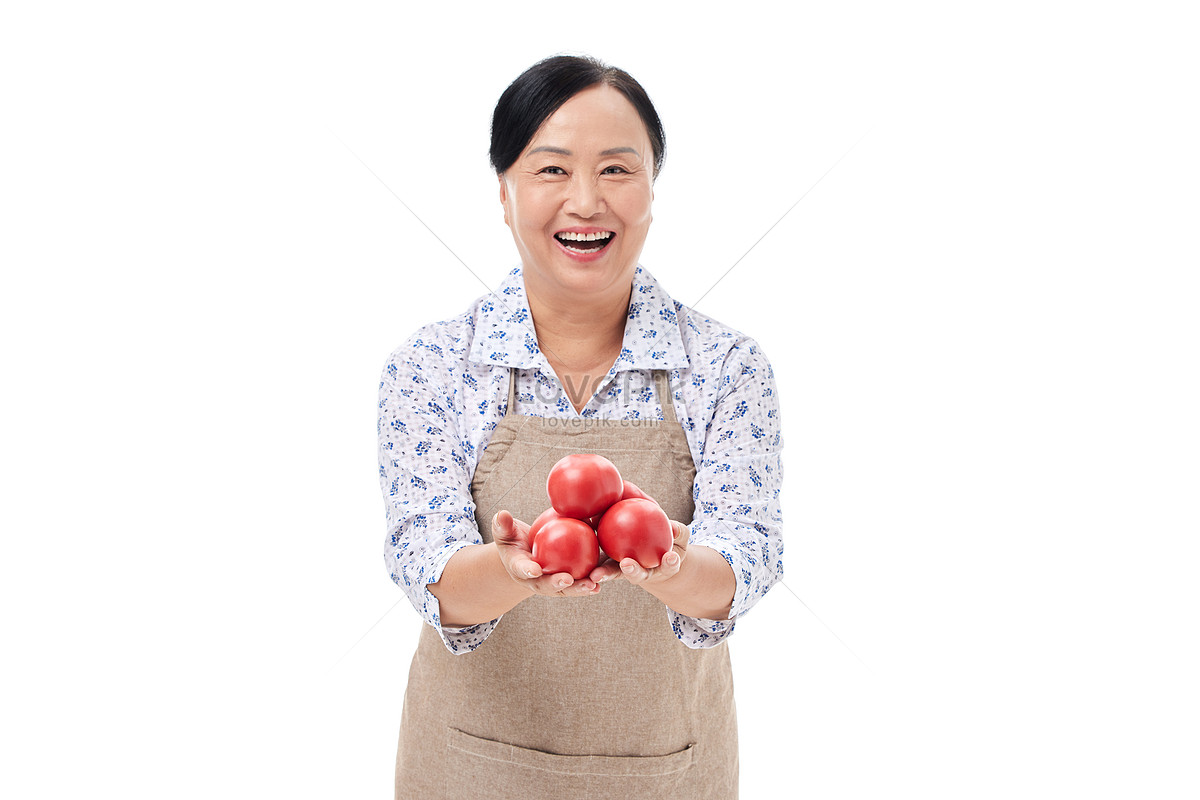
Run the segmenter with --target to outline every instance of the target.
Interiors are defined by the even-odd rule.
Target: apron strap
[[[505,416],[517,416],[516,405],[516,385],[518,377],[518,373],[516,368],[510,368],[510,375],[508,396],[508,400],[506,408]]]
[[[663,418],[664,422],[676,423],[677,420],[673,403],[673,397],[670,389],[668,373],[664,370],[654,370],[654,377],[656,388],[656,394],[662,408]]]

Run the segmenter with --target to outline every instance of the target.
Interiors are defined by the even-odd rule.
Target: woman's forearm
[[[459,550],[448,561],[438,581],[427,588],[439,601],[441,624],[446,627],[463,627],[490,621],[502,615],[533,594],[531,590],[512,579],[503,565],[494,543],[470,545]],[[720,553],[702,544],[689,547],[678,574],[662,584],[642,584],[644,588],[674,611],[691,617],[705,619],[728,619],[737,583],[732,568]]]
[[[501,561],[496,544],[492,542],[487,544],[470,545],[459,550],[449,559],[438,581],[428,585],[429,591],[438,599],[441,623],[446,627],[464,627],[493,620],[510,610],[527,597],[531,596],[532,592],[512,579]]]
[[[718,620],[729,618],[736,585],[736,578],[730,565],[718,551],[703,545],[690,545],[682,562],[679,573],[661,584],[646,583],[642,586],[672,610],[689,617]]]

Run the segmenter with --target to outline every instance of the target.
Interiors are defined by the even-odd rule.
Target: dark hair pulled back
[[[502,94],[493,113],[490,154],[491,165],[498,174],[505,172],[519,157],[543,123],[569,99],[580,92],[593,86],[605,84],[621,92],[636,109],[644,124],[651,143],[655,178],[661,169],[665,155],[665,136],[659,116],[642,86],[626,72],[587,56],[572,56],[560,55],[545,59],[532,66],[515,79]]]

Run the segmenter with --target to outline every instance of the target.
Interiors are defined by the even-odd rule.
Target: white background
[[[786,446],[786,579],[741,622],[731,642],[741,727],[743,798],[1195,797],[1200,790],[1198,598],[1200,450],[1197,31],[1178,3],[959,3],[685,4],[450,3],[437,12],[391,3],[32,4],[0,15],[0,194],[3,508],[0,793],[10,797],[387,797],[406,673],[420,621],[386,576],[374,437],[377,379],[386,355],[420,325],[457,314],[486,289],[391,193],[391,189],[490,287],[517,261],[486,160],[491,109],[504,86],[531,63],[555,52],[587,52],[629,70],[649,89],[667,128],[668,152],[643,261],[675,297],[760,340],[779,376]]]

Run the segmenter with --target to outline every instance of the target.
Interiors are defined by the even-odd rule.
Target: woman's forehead
[[[546,120],[530,140],[526,154],[549,151],[564,155],[612,155],[619,151],[627,153],[631,150],[643,158],[648,150],[649,137],[642,120],[635,107],[618,90],[602,85],[584,90],[568,100]]]

